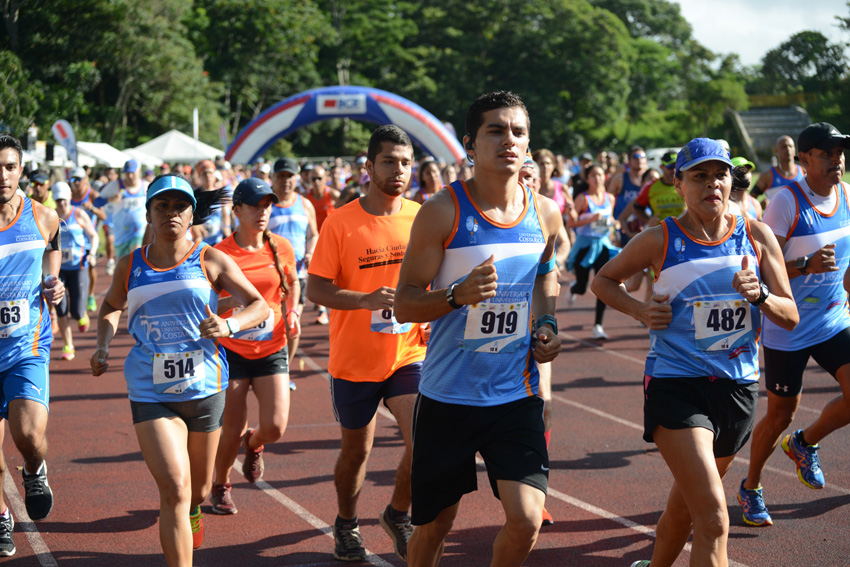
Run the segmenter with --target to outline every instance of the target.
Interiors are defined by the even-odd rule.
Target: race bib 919
[[[528,333],[529,302],[507,303],[495,303],[483,302],[478,304],[468,306],[465,330],[461,348],[477,352],[496,353],[504,352],[508,353],[516,351]]]

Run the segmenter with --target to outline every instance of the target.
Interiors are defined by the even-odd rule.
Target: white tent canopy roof
[[[103,164],[115,168],[121,168],[127,160],[132,157],[108,144],[104,143],[89,142],[77,141],[77,150],[79,154],[93,158],[97,164]]]
[[[204,159],[213,159],[218,156],[224,155],[224,151],[199,141],[197,142],[191,137],[176,130],[172,130],[139,146],[134,149],[156,157],[163,161],[173,163],[178,162],[193,164]]]
[[[163,160],[155,156],[146,153],[135,148],[129,148],[124,150],[124,153],[126,153],[146,167],[157,167],[162,165]]]

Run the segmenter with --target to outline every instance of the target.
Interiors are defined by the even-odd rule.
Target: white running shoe
[[[598,339],[602,340],[609,339],[603,328],[600,324],[595,324],[592,330],[591,337],[593,339]]]
[[[106,265],[105,270],[106,275],[111,276],[114,274],[115,268],[116,263],[114,258],[110,258],[112,259],[109,259]]]
[[[574,305],[576,300],[576,294],[572,293],[570,293],[567,298],[567,306],[570,307]]]

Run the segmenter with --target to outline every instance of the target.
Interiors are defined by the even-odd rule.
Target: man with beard
[[[335,469],[338,515],[334,524],[335,559],[347,561],[362,561],[367,557],[357,519],[357,502],[365,478],[366,464],[373,442],[378,405],[383,401],[397,420],[406,450],[398,467],[392,499],[379,516],[380,523],[393,540],[397,556],[406,561],[408,540],[412,531],[409,514],[412,417],[425,350],[425,332],[419,324],[398,324],[393,311],[395,288],[414,218],[420,206],[402,197],[411,177],[413,150],[409,137],[397,126],[387,125],[377,128],[370,139],[366,167],[371,182],[366,195],[340,208],[325,220],[308,273],[307,294],[310,300],[331,308],[329,366],[333,407],[341,428],[341,450]]]

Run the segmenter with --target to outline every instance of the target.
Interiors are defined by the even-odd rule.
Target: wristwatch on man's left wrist
[[[765,283],[760,283],[760,294],[758,298],[754,301],[749,302],[754,306],[758,306],[762,305],[766,301],[770,294],[768,288]]]
[[[800,256],[795,261],[795,267],[799,272],[799,273],[803,275],[807,275],[807,265],[809,258],[808,256]]]

